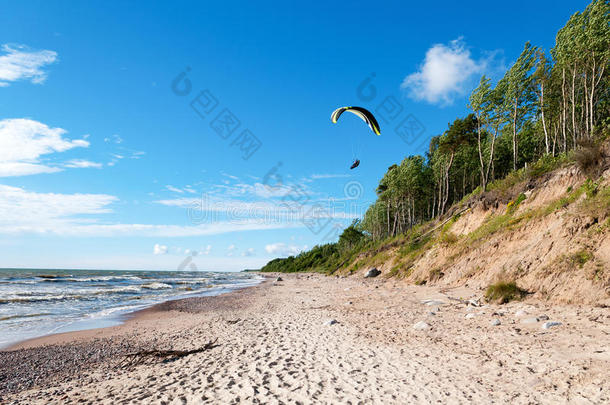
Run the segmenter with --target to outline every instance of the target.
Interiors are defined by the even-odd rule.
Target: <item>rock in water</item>
[[[430,326],[425,322],[424,321],[420,321],[413,325],[413,328],[417,330],[424,330],[429,329]]]
[[[338,323],[338,321],[334,319],[331,319],[325,322],[326,327],[327,326],[330,326]]]
[[[490,324],[492,325],[490,326],[499,326],[501,323],[499,319],[493,319]]]
[[[381,270],[380,272],[377,268],[373,268],[369,270],[368,270],[364,277],[367,278],[371,278],[376,277],[381,274]]]
[[[547,322],[545,322],[542,326],[543,329],[549,329],[553,327],[562,325],[562,323],[561,322],[549,321]]]

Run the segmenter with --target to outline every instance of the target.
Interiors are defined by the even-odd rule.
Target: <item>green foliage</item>
[[[588,198],[592,198],[598,193],[598,189],[599,185],[591,180],[589,177],[585,182],[583,186],[585,193]]]
[[[294,272],[311,271],[328,273],[334,271],[333,265],[339,265],[341,257],[336,244],[327,244],[316,246],[307,252],[303,252],[296,256],[290,256],[286,258],[278,258],[271,261],[264,266],[261,270],[263,272],[285,272],[289,273]]]
[[[351,225],[344,229],[342,233],[339,238],[338,245],[339,249],[343,251],[351,250],[362,242],[366,237],[362,230],[359,229],[359,220],[354,220]]]
[[[517,209],[519,207],[520,203],[526,199],[526,197],[524,193],[520,193],[518,197],[513,201],[509,202],[507,205],[507,213],[508,215],[512,215]]]
[[[527,295],[527,291],[522,289],[517,286],[516,282],[512,281],[502,281],[488,286],[485,292],[485,297],[487,301],[492,302],[496,302],[500,304],[505,304],[511,301],[516,300],[520,300]]]
[[[575,252],[570,255],[570,261],[573,265],[577,265],[581,268],[589,261],[593,258],[593,254],[587,250],[586,249],[582,249]]]

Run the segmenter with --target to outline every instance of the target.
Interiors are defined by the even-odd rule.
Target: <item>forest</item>
[[[263,271],[297,271],[320,267],[331,269],[341,265],[356,247],[410,232],[420,225],[443,216],[451,206],[470,196],[500,187],[509,179],[518,179],[533,172],[548,171],[568,162],[588,157],[586,153],[609,138],[610,132],[608,65],[610,54],[610,3],[605,0],[594,0],[584,11],[575,13],[557,33],[554,47],[547,51],[527,42],[515,62],[495,84],[484,75],[468,98],[469,115],[455,119],[444,132],[432,138],[426,154],[406,157],[401,163],[390,166],[376,188],[377,200],[368,209],[364,217],[347,228],[336,243],[316,247],[295,257],[273,260],[263,267]]]

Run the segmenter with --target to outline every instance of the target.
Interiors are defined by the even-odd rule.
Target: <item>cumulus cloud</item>
[[[406,76],[400,87],[411,97],[416,100],[424,100],[430,103],[446,105],[452,104],[455,97],[465,94],[474,76],[484,72],[489,62],[489,58],[474,59],[462,39],[458,38],[447,44],[435,44],[427,51],[424,60],[420,66],[419,70]]]
[[[168,248],[166,245],[156,244],[155,243],[153,250],[153,254],[156,255],[160,255],[167,254],[168,250]]]
[[[269,244],[265,246],[265,251],[270,254],[273,254],[283,256],[287,256],[296,255],[307,248],[306,246],[301,248],[295,245],[289,245],[280,242],[278,243]]]
[[[56,172],[62,169],[41,163],[40,158],[44,155],[56,152],[63,152],[76,147],[89,147],[89,142],[83,139],[71,140],[64,138],[65,130],[61,128],[51,128],[44,124],[30,119],[5,119],[0,121],[0,177],[27,175],[31,174]]]
[[[209,255],[210,251],[211,253],[212,245],[208,245],[204,248],[206,249],[203,249],[201,253],[204,255]]]
[[[34,51],[23,45],[15,45],[5,44],[1,46],[0,65],[0,87],[8,86],[12,82],[20,80],[30,80],[31,83],[39,84],[44,82],[47,78],[47,74],[43,69],[44,66],[52,63],[57,60],[57,53],[49,50]]]

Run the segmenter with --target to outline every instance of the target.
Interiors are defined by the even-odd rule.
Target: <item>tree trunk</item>
[[[541,119],[542,121],[545,138],[545,142],[546,154],[550,153],[549,152],[549,139],[546,124],[544,112],[544,82],[541,82],[540,104],[541,112]]]
[[[516,97],[514,101],[513,118],[513,140],[512,138],[513,144],[513,170],[517,170],[517,157],[518,153],[517,138],[517,127],[516,129],[517,121],[517,110],[518,100]]]
[[[481,129],[479,117],[477,115],[477,125],[478,147],[478,151],[479,155],[480,167],[481,179],[482,189],[485,190],[486,186],[486,182],[487,180],[485,174],[485,170],[482,152],[481,139]]]
[[[575,112],[575,85],[576,71],[576,67],[574,64],[572,75],[572,82],[571,95],[572,109],[571,113],[572,117],[573,146],[575,149],[576,145],[577,135],[576,131]]]
[[[567,110],[567,103],[565,87],[565,67],[562,67],[562,127],[563,149],[565,153],[567,150],[567,136],[566,132]]]

